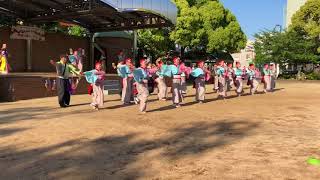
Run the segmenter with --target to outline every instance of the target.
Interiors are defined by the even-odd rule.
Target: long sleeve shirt
[[[167,65],[163,64],[158,70],[156,73],[156,75],[160,77],[161,78],[163,78],[165,73],[165,71],[167,67]]]
[[[96,84],[103,84],[105,79],[105,72],[101,70],[100,71],[96,70],[95,71],[95,76],[96,74],[98,78],[97,79]]]
[[[241,77],[243,74],[243,70],[238,68],[237,68],[234,70],[235,74],[236,77]]]
[[[140,67],[136,69],[135,68],[133,75],[134,73],[134,80],[138,83],[143,83],[147,82],[148,78],[148,74],[147,69],[145,69]]]
[[[130,77],[132,73],[128,65],[118,65],[117,70],[119,76],[123,78],[125,78]]]
[[[217,68],[217,75],[219,76],[223,76],[224,78],[225,75],[225,71],[227,70],[223,67],[219,66]]]
[[[199,68],[194,69],[191,73],[191,77],[192,76],[196,78],[201,77],[205,77],[205,73],[203,69],[198,67]]]
[[[263,71],[263,75],[266,76],[270,76],[271,73],[269,69],[265,69],[264,67]]]
[[[255,70],[248,69],[247,72],[247,74],[249,78],[249,80],[252,80],[256,78],[255,71]]]
[[[55,64],[57,65],[56,66],[57,76],[62,79],[68,79],[70,75],[69,76],[70,72],[69,74],[69,69],[67,65],[68,64],[64,64],[60,62],[59,62]]]
[[[67,63],[65,64],[61,63],[63,62],[60,62],[56,63],[56,66],[57,76],[62,79],[67,79],[72,75],[70,74],[79,75],[80,73],[80,71],[72,65]]]

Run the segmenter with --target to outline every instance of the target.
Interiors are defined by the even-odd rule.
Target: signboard
[[[45,39],[45,34],[44,30],[41,29],[37,27],[21,26],[12,26],[11,31],[10,39],[18,39],[33,40],[44,41]]]

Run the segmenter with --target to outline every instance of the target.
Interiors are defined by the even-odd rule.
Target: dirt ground
[[[91,110],[88,104],[91,100],[89,95],[72,96],[72,102],[73,106],[66,109],[57,108],[57,98],[50,98],[22,101],[11,103],[0,103],[0,179],[109,179],[153,179],[157,180],[168,179],[271,179],[320,179],[320,167],[310,165],[305,162],[310,157],[320,158],[320,82],[310,82],[282,81],[278,83],[277,91],[271,94],[261,94],[237,98],[233,96],[226,100],[216,100],[217,94],[212,92],[212,85],[208,86],[207,100],[206,104],[194,104],[194,92],[191,88],[183,106],[178,109],[173,109],[170,102],[158,102],[154,95],[149,98],[148,113],[144,115],[139,115],[137,106],[122,107],[118,95],[106,96],[105,109],[98,111]]]

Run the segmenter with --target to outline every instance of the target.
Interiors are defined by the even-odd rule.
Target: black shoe
[[[66,108],[68,106],[64,105],[60,105],[61,108]]]

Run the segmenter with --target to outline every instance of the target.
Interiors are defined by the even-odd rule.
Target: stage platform
[[[30,99],[47,97],[56,96],[56,91],[53,85],[56,78],[56,73],[49,73],[33,72],[31,73],[12,73],[5,75],[0,75],[0,102],[10,102],[14,101]],[[113,93],[117,93],[119,86],[119,78],[117,74],[106,74],[105,91],[106,94],[110,94],[110,90]],[[87,90],[88,83],[86,81],[84,77],[82,77],[76,90],[75,94],[84,94],[88,93]]]

